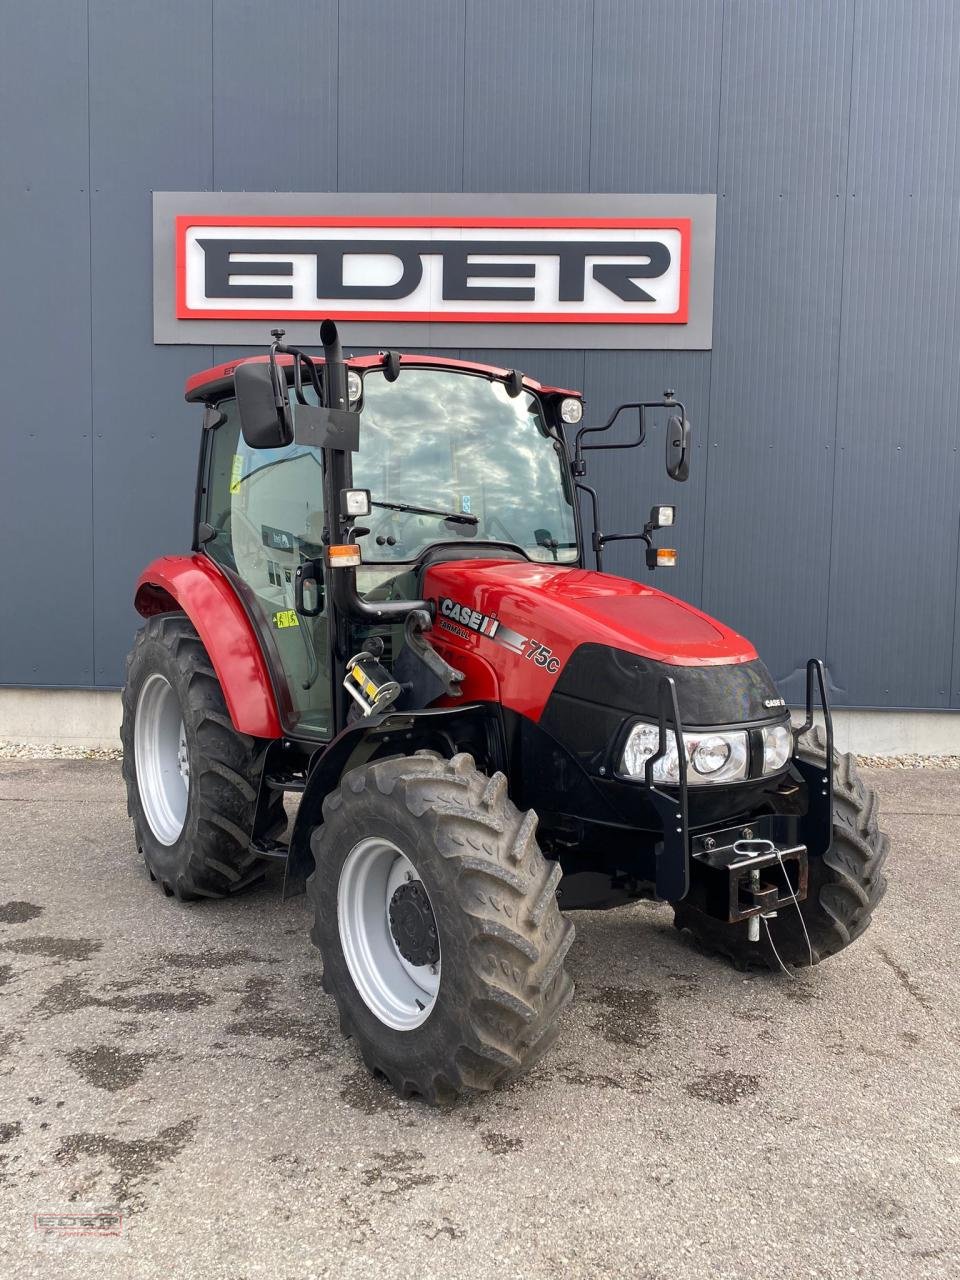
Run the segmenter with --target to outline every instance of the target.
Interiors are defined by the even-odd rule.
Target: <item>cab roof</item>
[[[240,364],[266,362],[269,357],[264,354],[232,360],[190,376],[185,382],[185,399],[189,402],[203,402],[220,397],[233,390],[233,373]],[[479,374],[495,379],[505,379],[511,371],[505,368],[452,358],[415,354],[400,354],[400,364],[410,367],[439,367]],[[579,391],[541,384],[535,379],[524,376],[523,385],[529,390],[549,397],[566,396],[582,398]],[[373,368],[384,365],[386,352],[345,358],[346,367],[360,370]],[[276,358],[281,366],[292,366],[293,356],[280,355]],[[323,366],[324,358],[314,356],[316,363]]]

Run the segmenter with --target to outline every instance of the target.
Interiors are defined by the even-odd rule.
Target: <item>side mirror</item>
[[[237,366],[234,374],[236,393],[243,439],[248,446],[258,449],[277,448],[291,444],[294,439],[291,410],[284,376],[278,370],[276,376],[271,361],[263,363],[245,363]]]
[[[677,416],[671,416],[667,422],[666,443],[666,470],[669,477],[677,481],[686,481],[689,475],[690,451],[690,422]]]
[[[536,544],[550,552],[554,561],[557,561],[558,555],[559,542],[554,538],[549,530],[545,528],[539,528],[533,531]]]
[[[323,612],[325,597],[323,563],[321,558],[300,563],[295,572],[295,607],[298,614],[305,617],[317,617]]]

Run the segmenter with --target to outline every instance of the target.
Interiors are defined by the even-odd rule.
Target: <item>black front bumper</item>
[[[804,888],[807,859],[822,857],[832,839],[832,724],[823,663],[814,658],[807,665],[806,722],[795,730],[794,756],[785,772],[726,786],[690,787],[682,765],[679,785],[664,786],[653,782],[653,768],[674,736],[681,763],[683,726],[673,677],[662,673],[658,690],[659,749],[647,763],[645,779],[624,780],[612,775],[610,753],[593,757],[562,744],[528,721],[524,724],[513,775],[521,780],[519,803],[538,810],[544,847],[564,866],[564,906],[597,905],[595,888],[589,902],[578,902],[574,880],[579,874],[608,877],[611,889],[606,905],[644,895],[667,901],[686,899],[726,921],[745,919],[773,901],[772,889]],[[798,755],[798,742],[813,724],[816,695],[824,717],[828,746],[825,767]],[[717,852],[752,837],[773,843],[764,859],[747,863],[742,850],[728,853],[724,867]],[[584,705],[579,736],[594,743],[611,737],[598,732]],[[597,708],[594,715],[610,726],[610,712]],[[760,898],[753,872],[761,872]],[[791,869],[787,878],[777,853]]]
[[[658,856],[655,881],[657,897],[671,901],[687,897],[691,884],[691,866],[694,855],[689,826],[689,791],[675,683],[671,677],[663,676],[659,692],[659,744],[657,752],[646,763],[645,784],[661,817],[663,828],[662,848]],[[789,845],[783,847],[773,835],[766,837],[777,848],[801,850],[804,874],[808,852],[821,856],[829,848],[832,832],[833,732],[824,665],[820,659],[809,659],[807,666],[805,722],[794,730],[794,755],[792,766],[804,779],[806,794],[806,812],[796,816],[796,830]],[[815,685],[825,723],[827,746],[825,768],[820,768],[797,756],[798,741],[813,727]],[[657,788],[652,781],[655,763],[666,754],[670,735],[674,735],[680,766],[679,787]],[[702,840],[713,839],[716,846],[723,845],[735,848],[726,831],[699,833],[700,847],[696,855],[701,865],[710,871],[718,870],[705,856]],[[742,875],[736,864],[743,859],[732,854],[725,873],[728,881],[727,902],[735,898]]]

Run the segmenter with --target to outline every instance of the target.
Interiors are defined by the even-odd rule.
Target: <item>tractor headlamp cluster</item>
[[[722,784],[745,780],[750,772],[750,744],[747,730],[688,731],[681,735],[686,756],[688,785]],[[632,727],[623,750],[619,771],[623,776],[644,778],[647,761],[657,753],[659,746],[659,727],[654,724],[639,721]],[[763,727],[763,775],[771,774],[783,768],[792,756],[793,737],[788,724]],[[667,785],[679,783],[679,763],[675,736],[672,731],[668,732],[666,754],[653,765],[653,782]]]
[[[687,780],[689,785],[738,781],[746,777],[749,763],[749,745],[746,731],[683,733],[682,738],[687,761]],[[659,744],[659,726],[640,722],[633,727],[625,745],[620,770],[629,776],[644,777],[646,761],[656,754]],[[675,734],[668,732],[666,754],[653,765],[653,782],[679,783],[679,764]]]

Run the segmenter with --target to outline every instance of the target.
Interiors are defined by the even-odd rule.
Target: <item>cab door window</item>
[[[331,696],[326,614],[309,617],[296,612],[295,575],[299,564],[321,558],[323,521],[323,467],[321,450],[295,444],[275,450],[251,449],[242,439],[235,399],[217,404],[224,419],[213,431],[208,470],[205,520],[215,532],[204,550],[230,574],[255,620],[282,699],[286,728],[326,737],[331,733]]]

